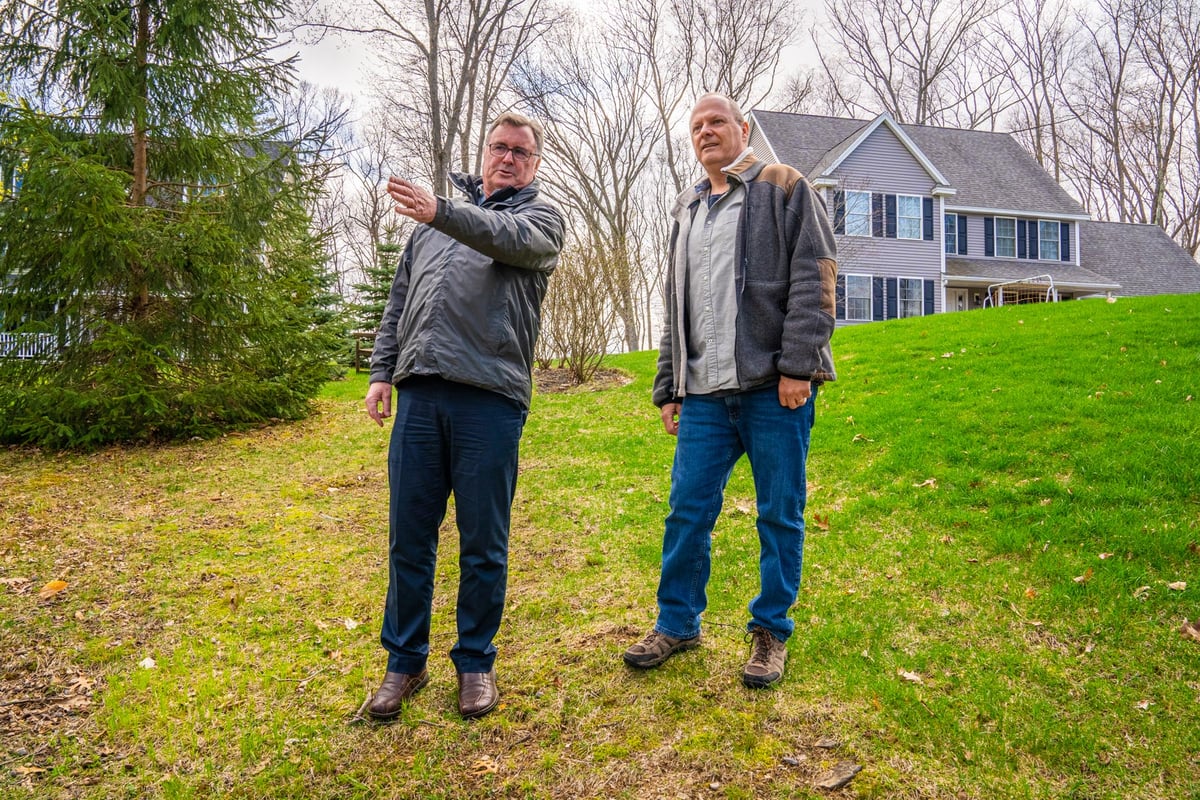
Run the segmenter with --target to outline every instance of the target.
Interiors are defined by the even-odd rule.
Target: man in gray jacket
[[[530,401],[533,348],[539,329],[541,303],[564,240],[565,224],[559,211],[539,198],[536,177],[543,137],[538,121],[508,112],[494,121],[488,133],[482,176],[452,175],[452,181],[467,199],[440,198],[409,181],[392,176],[387,187],[399,213],[422,224],[413,232],[401,257],[372,354],[366,412],[379,426],[391,414],[393,385],[396,393],[396,415],[389,446],[389,582],[380,640],[388,655],[386,676],[367,708],[373,718],[390,721],[428,680],[427,663],[438,531],[453,492],[460,547],[460,576],[456,610],[458,639],[449,654],[458,675],[458,710],[465,719],[488,714],[498,703],[493,639],[499,628],[505,601],[509,523],[517,476],[518,448]]]
[[[782,678],[793,621],[787,616],[799,590],[803,552],[807,457],[817,386],[835,378],[829,342],[834,328],[836,253],[833,232],[824,204],[806,180],[792,168],[758,162],[748,144],[749,126],[733,99],[714,93],[701,96],[691,113],[691,142],[708,179],[682,194],[675,205],[666,296],[666,319],[653,395],[666,431],[677,436],[658,594],[658,618],[650,633],[623,654],[633,668],[655,668],[675,653],[699,646],[711,562],[710,539],[732,468],[744,453],[749,457],[757,494],[760,592],[749,604],[748,634],[753,646],[741,680],[751,689],[772,686]]]

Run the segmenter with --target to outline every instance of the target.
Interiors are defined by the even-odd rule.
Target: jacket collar
[[[448,177],[452,185],[461,191],[474,203],[478,205],[484,200],[482,186],[482,177],[466,173],[450,172]],[[510,205],[518,201],[527,199],[537,194],[539,185],[536,179],[522,189],[505,188],[487,197],[486,201],[490,204]]]
[[[747,147],[732,164],[721,169],[732,182],[739,183],[747,183],[756,179],[766,165],[755,157],[752,148]],[[671,215],[678,217],[682,212],[698,202],[705,192],[711,188],[711,180],[706,177],[692,187],[684,190],[676,199]]]

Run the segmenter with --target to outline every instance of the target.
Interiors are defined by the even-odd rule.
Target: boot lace
[[[769,663],[771,649],[771,634],[764,629],[760,628],[755,628],[750,633],[748,637],[753,646],[751,660],[755,662],[765,664]]]

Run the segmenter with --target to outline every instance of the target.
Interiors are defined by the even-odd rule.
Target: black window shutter
[[[967,236],[967,219],[966,215],[957,215],[957,234],[958,254],[963,255],[968,255]]]
[[[885,236],[888,238],[897,238],[897,200],[896,195],[888,194],[885,197]]]
[[[876,277],[872,279],[873,300],[872,309],[872,316],[874,320],[884,320],[884,278]]]
[[[1028,235],[1029,244],[1028,248],[1029,254],[1029,258],[1033,259],[1037,259],[1039,254],[1039,246],[1040,226],[1038,222],[1032,221],[1028,224]]]
[[[926,196],[923,200],[923,237],[924,241],[933,241],[934,236],[933,223],[933,199]]]
[[[1023,259],[1027,257],[1026,238],[1026,220],[1017,220],[1016,225],[1016,237],[1017,257]]]
[[[886,298],[887,308],[886,319],[894,319],[898,317],[898,282],[896,278],[888,278],[886,281]]]
[[[835,318],[839,320],[846,320],[846,279],[844,275],[839,275],[836,280],[836,287]]]
[[[1064,222],[1060,224],[1060,261],[1071,261],[1070,246],[1070,230],[1069,223]]]
[[[984,244],[985,256],[994,256],[994,218],[990,217],[984,217]]]
[[[934,291],[935,285],[933,281],[923,280],[924,304],[924,313],[931,316],[934,312]]]
[[[841,234],[845,234],[845,192],[837,189],[834,193],[834,225],[835,233]]]
[[[872,209],[872,236],[880,238],[884,237],[884,198],[882,193],[873,193],[871,197]]]

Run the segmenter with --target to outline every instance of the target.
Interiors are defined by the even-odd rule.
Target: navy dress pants
[[[456,611],[458,639],[449,654],[458,672],[490,672],[497,652],[492,642],[500,626],[506,592],[507,554],[511,509],[516,485],[519,443],[527,412],[518,402],[493,392],[424,375],[407,379],[397,386],[396,408],[389,450],[389,582],[380,642],[389,654],[387,671],[414,674],[424,670],[428,656],[438,534],[452,492],[459,535],[459,580]]]

